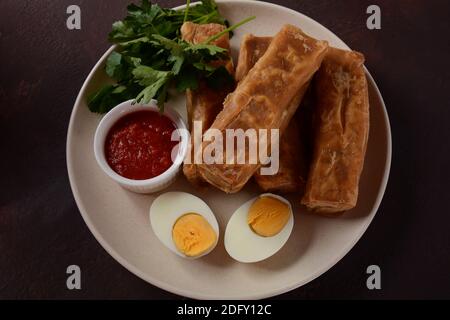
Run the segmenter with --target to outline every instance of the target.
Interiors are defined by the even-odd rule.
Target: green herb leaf
[[[104,98],[111,93],[114,89],[114,85],[107,85],[102,88],[94,94],[89,97],[88,100],[88,106],[91,112],[99,113],[103,113],[106,111],[102,103]]]
[[[135,81],[140,85],[145,87],[138,95],[136,98],[136,101],[142,103],[147,103],[157,95],[159,89],[163,86],[170,80],[171,76],[171,72],[154,70],[150,67],[141,65],[135,68],[132,72],[135,78]]]
[[[164,112],[164,105],[167,99],[168,95],[167,91],[169,86],[169,84],[167,81],[159,91],[157,98],[157,104],[160,110],[160,112]]]
[[[222,54],[222,56],[227,53],[227,49],[222,48],[214,45],[199,43],[201,44],[194,44],[187,46],[184,50],[187,52],[196,53],[200,53],[202,54],[211,56],[211,58],[217,58],[217,55]]]
[[[176,79],[176,88],[179,93],[184,92],[188,89],[196,90],[198,87],[198,83],[197,76],[195,70],[194,71],[192,67],[186,67],[181,71]]]
[[[221,67],[215,69],[211,74],[206,77],[206,82],[208,86],[214,89],[220,89],[220,88],[232,86],[234,83],[234,79],[230,74],[227,69],[223,66],[219,66]]]
[[[120,53],[113,51],[108,58],[106,62],[106,69],[105,69],[108,76],[115,79],[118,74],[124,72],[121,68],[121,64],[122,56]]]
[[[113,23],[112,30],[108,36],[109,41],[118,45],[117,50],[113,51],[107,59],[105,69],[107,75],[118,83],[113,85],[106,85],[88,98],[88,106],[92,112],[105,113],[119,103],[133,98],[138,102],[147,103],[152,99],[156,99],[161,111],[168,98],[168,89],[173,85],[180,93],[190,89],[198,89],[199,79],[203,79],[212,87],[218,87],[230,84],[232,77],[224,67],[215,68],[210,62],[216,60],[227,58],[227,50],[211,44],[210,43],[225,33],[230,32],[251,18],[245,20],[231,27],[199,44],[190,44],[180,38],[180,28],[185,21],[190,21],[201,24],[206,23],[217,23],[229,26],[228,22],[220,15],[217,5],[214,0],[202,0],[200,4],[192,5],[188,1],[186,10],[175,10],[163,8],[146,0],[142,0],[140,5],[131,4],[127,7],[128,13],[124,20]]]
[[[206,71],[204,72],[210,73],[214,71],[215,69],[216,68],[207,63],[201,62],[195,62],[197,63],[193,63],[193,67],[201,71]]]
[[[99,113],[102,114],[107,112],[113,108],[113,107],[122,102],[134,98],[138,92],[137,87],[117,85],[107,85],[103,87],[93,95],[88,98],[88,106],[91,112]]]

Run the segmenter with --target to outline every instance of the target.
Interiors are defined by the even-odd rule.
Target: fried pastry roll
[[[259,37],[252,34],[245,34],[241,42],[239,51],[238,62],[236,68],[236,73],[235,78],[237,82],[241,81],[249,72],[260,58],[264,55],[271,42],[274,37]]]
[[[279,152],[279,169],[277,174],[273,175],[262,175],[258,169],[255,173],[254,178],[259,187],[264,191],[269,192],[274,192],[289,193],[303,190],[306,180],[307,169],[303,145],[300,134],[300,129],[296,115],[291,120],[288,126],[280,139]],[[238,61],[236,69],[236,81],[242,80],[256,63],[265,53],[273,38],[271,37],[258,37],[251,34],[246,34],[241,42]],[[298,99],[295,97],[293,103],[296,103]]]
[[[316,122],[313,156],[310,168],[305,194],[302,200],[303,204],[317,212],[327,214],[334,214],[354,208],[357,203],[360,176],[363,167],[369,131],[369,107],[368,88],[364,68],[364,57],[361,53],[330,48],[316,77],[316,94],[317,102],[315,118]]]
[[[305,178],[306,168],[303,161],[302,155],[300,135],[300,129],[295,116],[291,121],[283,134],[280,138],[279,155],[279,166],[278,173],[274,175],[263,175],[257,170],[254,175],[254,178],[259,187],[266,192],[275,192],[286,193],[301,192],[304,188],[306,180]]]
[[[238,85],[235,91],[226,98],[223,108],[210,128],[219,130],[225,136],[226,129],[253,129],[257,130],[262,129],[279,129],[281,133],[286,129],[302,98],[299,93],[304,94],[312,77],[319,67],[328,48],[327,42],[314,39],[308,36],[295,26],[285,25],[275,36],[264,54]],[[249,147],[237,148],[235,143],[233,154],[235,159],[234,163],[227,163],[199,164],[198,169],[203,178],[212,185],[228,193],[238,192],[261,166],[261,162],[255,163],[238,164],[236,160],[243,157],[247,159],[249,152]],[[271,152],[271,143],[269,138],[264,147]],[[204,141],[202,146],[204,151],[212,141]],[[223,159],[230,158],[225,149]],[[255,143],[260,144],[259,137]],[[293,104],[294,99],[299,100]]]
[[[194,121],[201,121],[203,131],[207,130],[211,125],[219,112],[222,110],[225,97],[232,91],[233,87],[229,85],[219,89],[210,88],[203,79],[199,83],[198,89],[194,90],[187,90],[186,95],[186,103],[189,126],[192,132]],[[181,31],[182,39],[188,42],[196,44],[204,41],[210,37],[224,30],[225,26],[218,24],[196,24],[191,22],[187,22],[182,25]],[[191,164],[183,164],[183,172],[187,179],[193,184],[198,186],[202,181],[197,172],[197,168],[193,161],[193,143],[191,143]],[[229,53],[229,59],[225,60],[211,62],[215,66],[225,66],[230,74],[234,75],[234,66]],[[230,44],[228,34],[227,33],[212,43],[229,51],[230,54]]]

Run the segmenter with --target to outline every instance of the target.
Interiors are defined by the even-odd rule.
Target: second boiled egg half
[[[226,249],[230,256],[236,260],[245,263],[251,263],[260,261],[268,258],[280,250],[287,241],[292,231],[294,223],[292,207],[289,201],[277,195],[271,194],[263,194],[246,202],[234,212],[229,221],[226,228],[224,240]]]

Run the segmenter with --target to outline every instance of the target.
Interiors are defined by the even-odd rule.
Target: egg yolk
[[[172,237],[177,249],[182,253],[190,257],[198,256],[204,253],[214,245],[217,237],[215,231],[204,217],[195,213],[188,213],[178,218],[174,225],[172,232]]]
[[[284,202],[273,197],[265,196],[256,200],[251,206],[248,214],[247,221],[251,229],[257,234],[264,237],[270,237],[279,233],[284,227],[289,220],[290,212],[289,206]]]

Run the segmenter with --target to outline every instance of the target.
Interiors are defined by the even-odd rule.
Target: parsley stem
[[[191,21],[195,23],[200,23],[205,22],[209,20],[209,18],[213,17],[216,13],[217,12],[212,12],[206,15],[200,16],[200,17],[193,20]]]
[[[214,41],[218,39],[225,34],[232,31],[256,18],[256,16],[251,16],[249,17],[226,29],[210,37],[205,41],[204,40],[204,44],[209,44]]]
[[[185,13],[183,23],[187,21],[188,17],[189,10],[190,4],[190,0],[187,0],[186,5]]]

